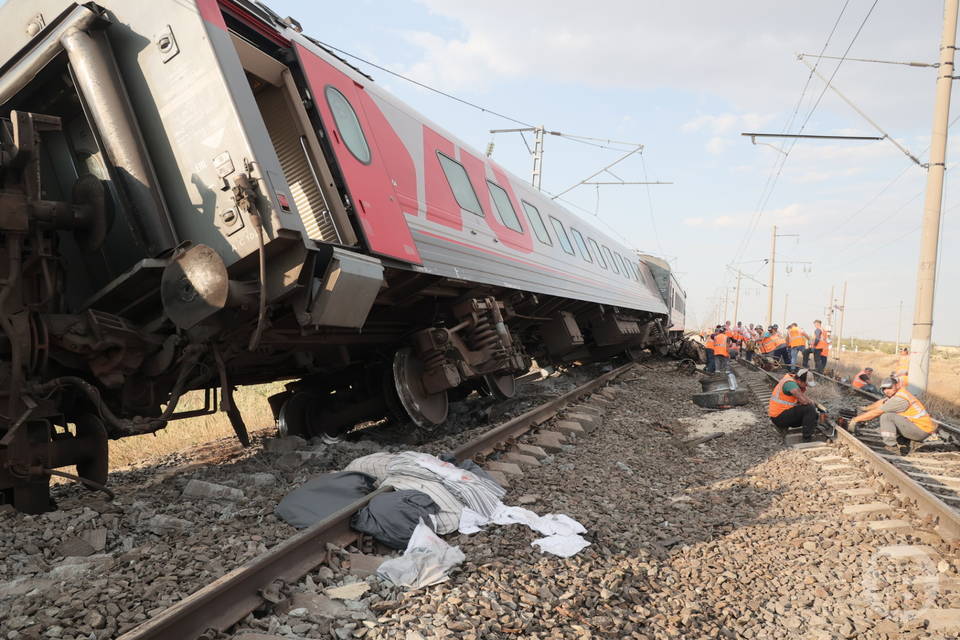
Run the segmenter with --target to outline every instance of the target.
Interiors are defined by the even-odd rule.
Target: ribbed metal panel
[[[294,201],[309,238],[325,242],[338,242],[338,235],[306,158],[300,140],[300,133],[290,112],[284,96],[280,90],[270,89],[257,93],[257,101],[263,115],[268,133],[274,146]]]

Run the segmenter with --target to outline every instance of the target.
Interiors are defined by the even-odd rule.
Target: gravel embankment
[[[951,635],[926,629],[926,622],[910,612],[924,608],[960,607],[960,593],[913,582],[918,578],[957,578],[956,549],[944,543],[892,493],[864,470],[856,472],[864,479],[850,486],[876,489],[874,496],[849,497],[821,481],[830,476],[813,457],[845,454],[840,448],[808,452],[784,449],[766,419],[747,408],[707,414],[688,400],[700,385],[660,364],[655,371],[642,370],[642,379],[613,384],[602,427],[513,482],[504,502],[525,505],[539,513],[564,513],[584,523],[591,546],[569,560],[540,554],[529,542],[540,535],[519,526],[493,527],[472,536],[449,536],[447,542],[460,546],[468,560],[444,583],[411,593],[387,586],[377,578],[350,576],[346,558],[287,589],[289,613],[247,618],[232,638],[255,632],[283,637],[390,638],[653,638],[937,638]],[[895,509],[877,517],[911,519],[914,530],[877,532],[841,513],[844,505],[881,500]],[[896,564],[876,551],[885,544],[929,544],[937,555],[928,561]],[[371,589],[355,600],[328,600],[323,589],[364,580]],[[692,448],[681,441],[717,432],[725,436]]]
[[[281,591],[290,598],[277,609],[246,618],[232,637],[341,638],[648,638],[899,638],[950,637],[926,629],[924,620],[907,612],[927,607],[960,607],[960,591],[918,586],[915,577],[957,577],[956,549],[945,544],[911,510],[863,470],[859,487],[874,487],[875,495],[849,498],[821,480],[829,475],[811,458],[825,454],[785,450],[767,420],[746,409],[709,413],[696,408],[688,398],[700,385],[661,362],[609,387],[603,425],[514,480],[504,502],[524,505],[538,513],[564,513],[584,523],[591,546],[568,560],[541,554],[529,544],[540,535],[518,526],[493,527],[471,536],[448,536],[467,556],[446,582],[411,593],[388,586],[376,578],[351,576],[347,554]],[[33,517],[0,514],[0,638],[110,639],[294,533],[271,514],[281,496],[316,473],[343,467],[353,458],[382,448],[372,441],[305,447],[305,452],[289,451],[289,440],[274,451],[253,450],[215,466],[188,467],[186,458],[114,477],[119,499],[110,504],[70,486],[56,492],[63,510]],[[914,530],[876,532],[842,514],[845,505],[882,500],[895,510],[879,517],[911,519]],[[928,543],[938,555],[930,561],[897,565],[876,552],[882,545]],[[190,478],[211,481],[243,491],[243,498],[203,500],[182,495]],[[320,599],[324,589],[360,581],[370,588],[354,600]],[[444,435],[423,449],[435,453],[468,439],[480,427],[464,419],[465,432]],[[681,441],[722,430],[723,437],[691,448]]]
[[[36,516],[22,515],[0,506],[0,639],[60,638],[64,640],[113,638],[296,532],[273,515],[274,506],[285,494],[315,474],[341,469],[356,457],[386,449],[417,448],[434,453],[447,451],[503,417],[520,413],[552,396],[567,391],[596,374],[585,369],[523,385],[519,398],[498,405],[490,398],[474,398],[451,405],[451,421],[422,447],[385,443],[404,435],[392,427],[364,430],[361,440],[330,444],[260,439],[248,451],[239,450],[231,440],[219,441],[199,450],[170,456],[142,468],[111,473],[110,483],[118,498],[111,502],[72,484],[59,484],[52,489],[60,510]],[[202,499],[184,495],[185,486],[193,478],[237,489],[234,499]],[[409,442],[420,439],[407,434]]]

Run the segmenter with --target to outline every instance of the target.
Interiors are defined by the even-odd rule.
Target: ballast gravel
[[[470,536],[447,536],[467,557],[444,583],[416,591],[397,589],[359,568],[370,560],[334,548],[330,565],[318,568],[297,585],[278,585],[274,604],[250,616],[223,637],[271,640],[282,638],[465,638],[940,638],[952,632],[933,630],[918,610],[960,608],[960,594],[944,586],[957,578],[957,549],[940,541],[932,527],[840,447],[811,452],[785,449],[765,417],[748,409],[713,413],[694,407],[689,397],[700,390],[696,377],[678,373],[670,362],[639,366],[587,402],[602,413],[600,426],[513,478],[505,503],[523,505],[539,513],[564,513],[586,525],[590,547],[567,559],[542,554],[529,544],[539,535],[520,526],[494,527]],[[294,533],[271,514],[280,497],[315,473],[344,466],[352,458],[379,450],[411,447],[364,441],[325,445],[285,439],[212,465],[192,468],[187,458],[167,460],[158,468],[127,472],[115,483],[119,498],[110,504],[70,486],[56,491],[62,510],[40,516],[0,514],[0,638],[111,639]],[[813,458],[828,454],[849,458],[859,479],[853,486],[876,490],[866,497],[843,495]],[[893,509],[880,518],[908,520],[910,528],[875,529],[841,512],[845,506],[881,500]],[[882,549],[911,543],[929,545],[934,554],[925,560],[901,562]],[[468,432],[440,434],[422,449],[436,453],[460,443],[481,427],[467,420]],[[697,446],[684,442],[715,433],[724,435]]]
[[[957,577],[956,549],[942,541],[910,508],[839,447],[806,452],[786,448],[763,414],[750,408],[709,413],[694,406],[689,397],[700,389],[696,378],[677,373],[670,364],[660,363],[624,376],[626,381],[611,385],[591,403],[603,411],[602,426],[515,478],[504,502],[524,505],[540,513],[564,513],[584,523],[591,546],[568,560],[541,554],[529,544],[538,535],[521,527],[495,527],[471,536],[447,536],[466,553],[466,561],[446,582],[416,592],[392,588],[374,576],[351,576],[347,556],[288,589],[288,597],[313,603],[330,586],[364,580],[371,588],[364,598],[339,604],[340,614],[324,603],[312,613],[293,610],[248,618],[235,631],[235,638],[307,637],[428,639],[433,638],[758,638],[956,638],[949,632],[930,630],[919,609],[960,607],[960,595],[940,586]],[[846,496],[824,482],[829,476],[812,458],[829,454],[850,458],[863,480],[855,486],[875,488],[865,499]],[[841,513],[845,505],[881,500],[894,507],[890,517],[909,520],[910,529],[875,530]],[[940,555],[930,561],[899,563],[880,551],[884,546],[927,543]],[[694,447],[683,442],[719,432],[725,435]]]

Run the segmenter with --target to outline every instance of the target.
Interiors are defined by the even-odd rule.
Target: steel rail
[[[914,501],[919,512],[931,518],[936,522],[939,535],[946,541],[960,540],[960,513],[923,487],[905,472],[887,460],[850,433],[833,423],[838,440],[846,445],[898,488],[904,494]],[[743,363],[756,372],[763,373],[770,382],[777,384],[776,374],[757,368],[753,364]],[[866,395],[872,395],[828,377],[820,376],[829,381]]]
[[[264,603],[263,591],[278,579],[286,583],[296,582],[316,567],[329,560],[328,543],[343,547],[353,542],[360,536],[349,527],[352,517],[377,495],[392,491],[392,487],[383,487],[354,502],[205,586],[121,636],[117,640],[195,640],[209,630],[225,631]],[[494,428],[455,450],[454,455],[460,461],[493,452],[503,443],[515,438],[554,417],[568,404],[594,391],[607,382],[632,369],[635,364],[629,363],[604,374],[580,386]]]

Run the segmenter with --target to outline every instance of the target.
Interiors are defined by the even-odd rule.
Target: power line
[[[665,253],[664,252],[659,236],[655,220],[651,191],[643,152],[641,152],[640,157],[644,175],[644,181],[648,183],[645,186],[647,195],[651,225],[657,245],[661,253]]]
[[[751,240],[767,202],[773,190],[785,163],[796,142],[794,141],[788,152],[783,150],[784,145],[779,149],[782,155],[777,157],[774,161],[758,200],[756,210],[738,247],[734,262],[740,258]],[[794,109],[783,130],[784,133],[788,132],[794,123],[819,62],[819,57],[803,86]],[[819,54],[823,55],[828,47],[849,4],[850,0],[846,0],[839,13],[829,33]]]
[[[534,127],[534,125],[525,122],[471,102],[408,77],[334,46],[324,42],[311,38],[312,41],[319,45],[337,52],[418,86],[468,106],[526,127]]]

